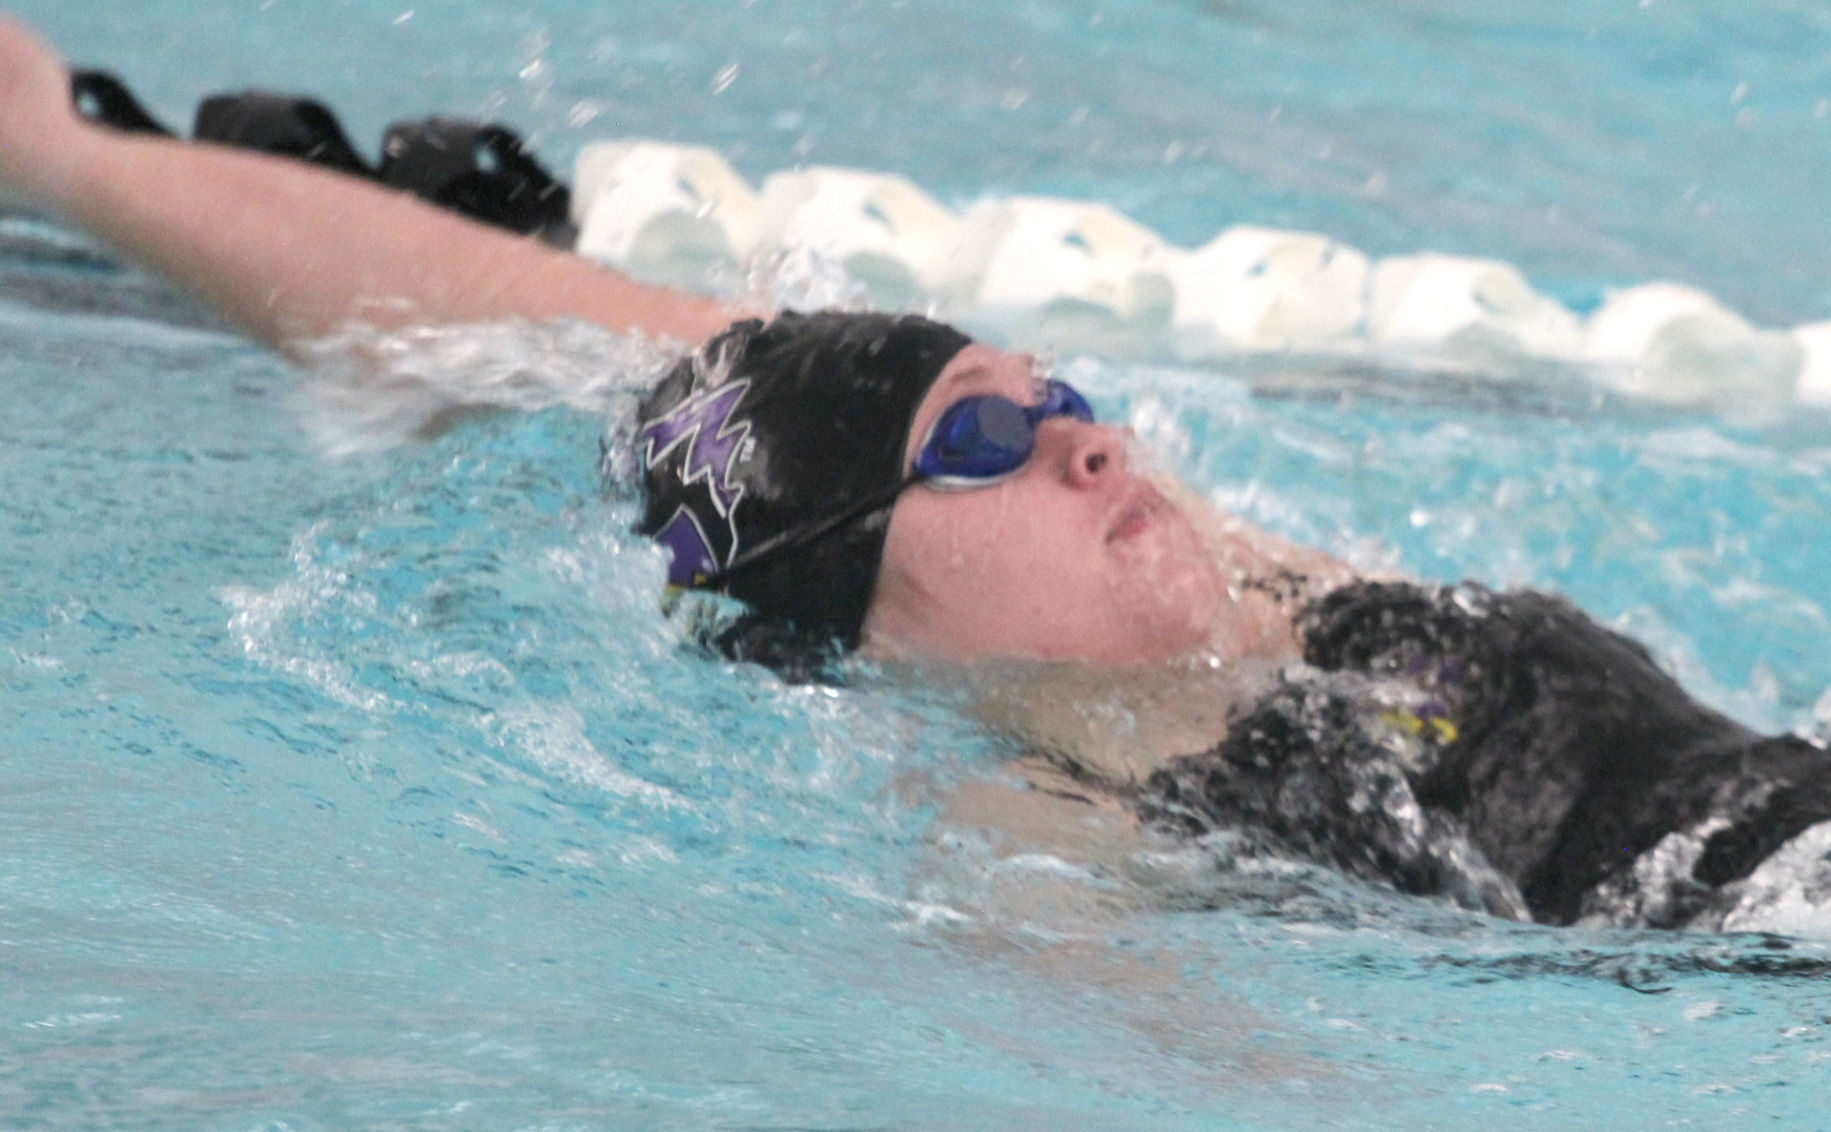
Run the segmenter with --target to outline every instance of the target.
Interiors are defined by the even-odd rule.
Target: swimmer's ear
[[[124,132],[172,137],[172,132],[149,113],[119,78],[107,71],[76,69],[70,73],[72,100],[78,114],[87,120]]]

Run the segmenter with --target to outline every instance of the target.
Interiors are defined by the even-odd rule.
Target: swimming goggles
[[[805,548],[889,506],[907,489],[920,483],[940,490],[969,490],[990,486],[1015,474],[1028,462],[1035,448],[1037,430],[1044,420],[1062,416],[1090,424],[1096,418],[1087,398],[1066,383],[1052,379],[1045,382],[1041,402],[1024,407],[1000,395],[971,395],[951,403],[933,423],[908,473],[902,479],[827,516],[797,524],[743,550],[721,569],[695,578],[695,586],[714,587],[788,551]]]

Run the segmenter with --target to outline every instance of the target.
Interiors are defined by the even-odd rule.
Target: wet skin
[[[866,623],[868,649],[880,655],[914,655],[959,663],[1002,657],[1129,666],[1186,655],[1204,646],[1228,598],[1227,580],[1191,518],[1133,465],[1129,430],[1057,416],[1039,424],[1034,455],[1019,472],[990,486],[969,490],[913,489],[902,494],[892,514],[878,586]],[[1034,358],[973,343],[950,362],[918,409],[905,457],[912,461],[937,416],[950,404],[970,394],[999,394],[1021,404],[1035,404],[1041,393]]]

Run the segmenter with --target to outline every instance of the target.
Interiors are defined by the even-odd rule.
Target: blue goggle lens
[[[1034,450],[1037,426],[1046,419],[1064,416],[1091,423],[1095,414],[1084,397],[1065,383],[1049,380],[1040,403],[1026,408],[998,395],[979,395],[963,398],[946,408],[929,432],[910,475],[827,516],[796,525],[738,553],[723,567],[694,575],[691,585],[716,587],[727,584],[730,579],[789,550],[810,545],[859,520],[892,505],[903,490],[918,482],[945,488],[984,487],[1021,469]]]
[[[1028,460],[1034,450],[1037,427],[1046,419],[1065,416],[1088,423],[1095,419],[1092,407],[1080,393],[1061,381],[1050,380],[1045,384],[1043,401],[1033,406],[1020,406],[999,395],[968,396],[950,405],[935,422],[914,463],[914,475],[938,486],[980,486],[1016,473]]]

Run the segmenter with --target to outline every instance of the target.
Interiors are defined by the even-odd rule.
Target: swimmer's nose
[[[1064,446],[1061,465],[1065,481],[1076,488],[1091,488],[1125,467],[1125,433],[1110,426],[1069,420],[1053,422]]]

